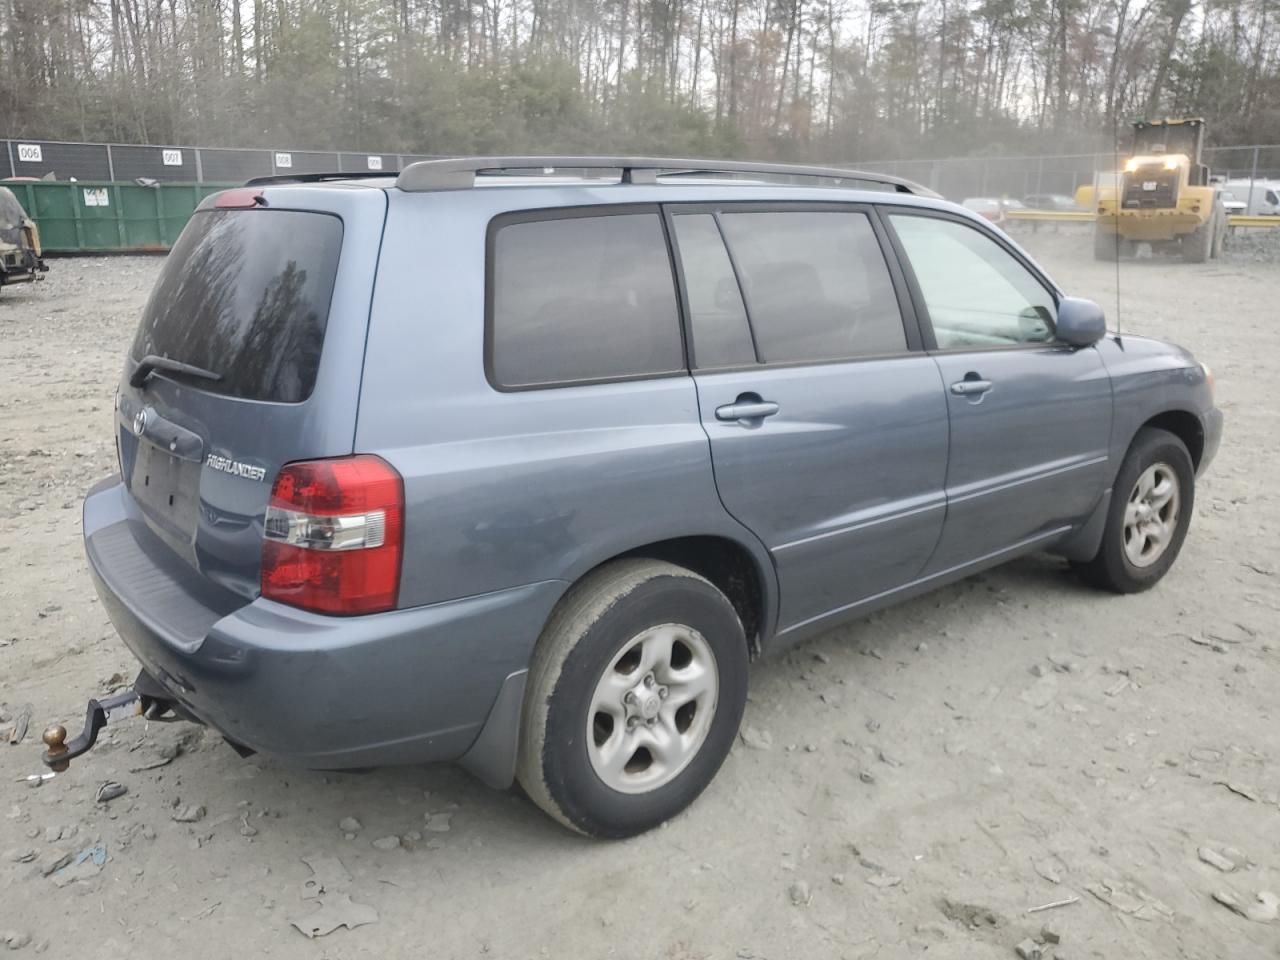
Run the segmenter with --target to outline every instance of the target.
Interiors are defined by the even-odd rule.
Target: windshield
[[[222,376],[217,382],[193,381],[200,389],[245,399],[293,402],[305,400],[314,388],[342,240],[342,223],[337,217],[318,213],[260,210],[197,211],[170,253],[147,305],[131,351],[135,362],[154,354],[212,371]]]

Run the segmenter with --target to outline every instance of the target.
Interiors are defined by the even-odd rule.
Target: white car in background
[[[1004,222],[1008,211],[1025,209],[1025,204],[1019,200],[1006,198],[982,197],[971,197],[963,200],[961,205],[994,223],[998,224]]]
[[[1272,180],[1240,178],[1228,180],[1221,184],[1225,206],[1228,214],[1259,215],[1280,215],[1280,182]]]
[[[1224,209],[1228,215],[1244,214],[1247,208],[1246,201],[1237,198],[1233,190],[1223,189],[1220,193]]]

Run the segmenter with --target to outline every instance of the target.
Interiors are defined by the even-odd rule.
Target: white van
[[[1224,205],[1229,214],[1260,215],[1280,215],[1280,182],[1257,179],[1251,181],[1246,178],[1228,180],[1220,185],[1223,192]]]

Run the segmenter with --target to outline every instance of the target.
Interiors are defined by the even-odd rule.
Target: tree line
[[[634,151],[831,160],[1110,149],[1112,131],[1141,116],[1202,115],[1216,144],[1280,143],[1280,0],[577,0],[0,0],[0,134],[51,139],[439,153]]]

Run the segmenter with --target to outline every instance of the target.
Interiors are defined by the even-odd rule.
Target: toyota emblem
[[[136,436],[142,436],[146,428],[148,417],[145,409],[140,409],[133,420],[133,429]]]

